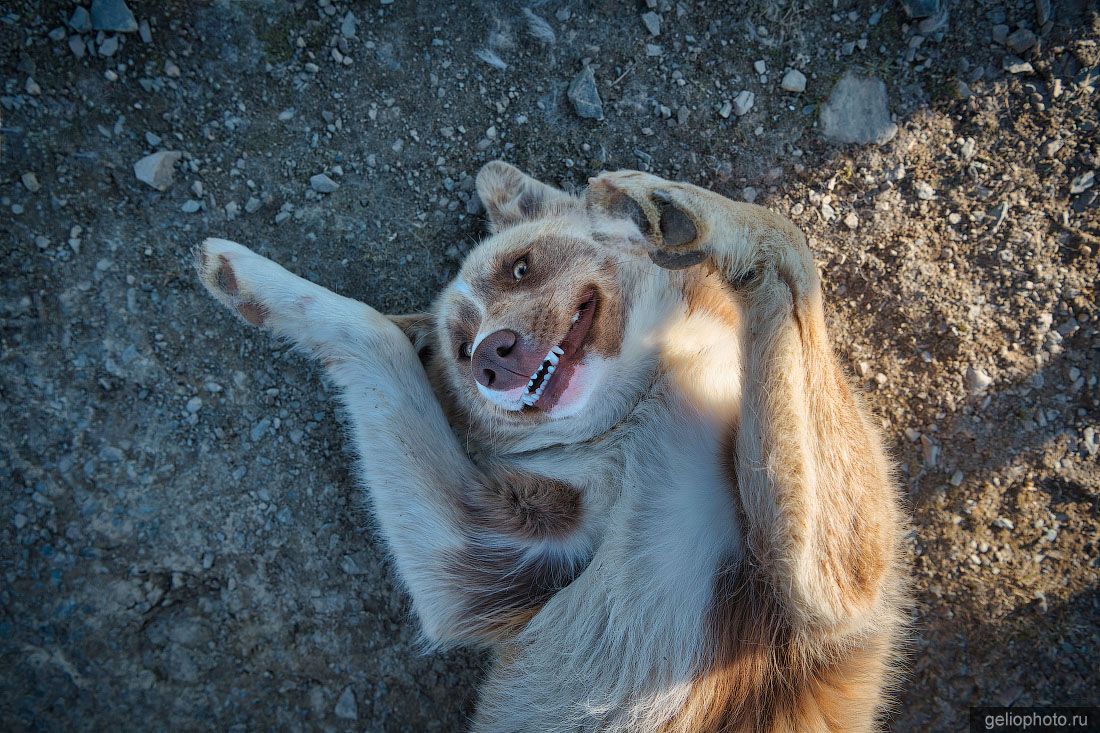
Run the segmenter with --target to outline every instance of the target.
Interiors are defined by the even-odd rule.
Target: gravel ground
[[[166,728],[460,730],[472,709],[485,660],[474,653],[423,654],[406,600],[355,497],[340,415],[316,366],[232,320],[203,294],[190,268],[190,250],[206,235],[237,239],[317,282],[391,312],[422,308],[484,231],[471,178],[483,162],[500,156],[550,182],[573,188],[601,169],[643,168],[784,211],[810,234],[825,276],[835,346],[863,384],[891,442],[911,507],[915,607],[910,669],[888,727],[896,731],[959,730],[971,704],[1096,704],[1097,700],[1100,404],[1096,281],[1100,228],[1097,90],[1100,19],[1085,1],[956,2],[946,18],[908,19],[899,2],[718,2],[566,3],[273,2],[130,2],[136,24],[104,17],[117,0],[97,0],[90,20],[71,2],[11,2],[1,12],[2,113],[0,335],[0,572],[0,720],[6,730]],[[831,91],[848,69],[882,80],[891,116],[830,127]],[[163,192],[137,178],[133,164],[157,151],[181,153],[146,162]],[[864,145],[833,142],[824,133],[870,138]]]

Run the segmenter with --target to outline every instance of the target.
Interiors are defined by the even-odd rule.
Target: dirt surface
[[[945,25],[908,20],[900,4],[654,1],[660,35],[646,28],[646,3],[496,3],[131,2],[151,34],[78,32],[67,26],[73,2],[13,2],[0,9],[3,135],[0,174],[0,476],[0,726],[10,731],[138,728],[456,730],[465,726],[485,659],[468,651],[422,654],[408,604],[357,501],[340,416],[317,367],[231,318],[203,293],[191,269],[191,249],[206,235],[236,239],[319,283],[390,312],[424,308],[484,230],[471,179],[487,160],[503,157],[549,182],[576,188],[601,169],[642,168],[765,204],[787,214],[810,234],[824,274],[835,344],[883,421],[912,510],[915,611],[909,671],[888,726],[897,731],[962,730],[970,704],[1097,704],[1100,601],[1097,588],[1100,403],[1096,280],[1100,206],[1087,174],[1100,166],[1096,87],[1100,20],[1087,2],[1056,2],[1046,26],[1032,2],[955,3]],[[823,139],[817,110],[850,67],[883,79],[898,133],[883,145],[840,145]],[[133,163],[160,149],[183,153],[163,193],[136,179]],[[593,69],[605,119],[579,118],[567,90],[586,62]],[[1033,30],[1039,43],[1019,53],[1022,72],[998,38],[1022,45]],[[780,88],[789,67],[808,77],[801,94]],[[723,107],[747,89],[755,98],[746,115]],[[339,188],[316,193],[309,179],[325,172]]]

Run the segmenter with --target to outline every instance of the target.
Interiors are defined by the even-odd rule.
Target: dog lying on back
[[[247,321],[290,340],[323,362],[351,417],[362,482],[427,639],[437,644],[491,645],[497,659],[480,693],[474,731],[862,731],[876,728],[903,628],[904,576],[899,559],[903,522],[880,436],[839,367],[826,334],[819,277],[803,234],[778,213],[632,170],[601,174],[579,198],[538,182],[503,162],[491,162],[476,179],[493,235],[474,249],[428,313],[391,317],[306,281],[236,243],[210,238],[202,246],[198,266],[208,291]]]

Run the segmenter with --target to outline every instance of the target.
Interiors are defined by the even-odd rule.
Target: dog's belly
[[[738,528],[722,458],[726,420],[694,410],[682,395],[673,394],[624,444],[621,499],[613,506],[603,539],[586,571],[547,603],[513,644],[501,651],[501,662],[483,688],[477,730],[645,730],[669,718],[682,706],[705,651],[706,612],[710,606],[716,571],[738,560]]]

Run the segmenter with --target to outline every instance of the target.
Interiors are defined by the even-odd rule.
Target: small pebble
[[[641,19],[649,33],[654,37],[659,35],[661,30],[661,20],[660,16],[653,12],[647,12],[641,15]]]
[[[326,175],[322,173],[314,175],[310,179],[310,185],[313,190],[324,194],[333,193],[339,188],[339,184]]]
[[[733,112],[738,116],[742,116],[748,113],[753,107],[755,99],[755,94],[748,90],[742,90],[733,101]]]
[[[805,91],[807,79],[803,73],[795,69],[790,69],[785,74],[782,80],[781,86],[783,90],[794,93],[801,93]]]

